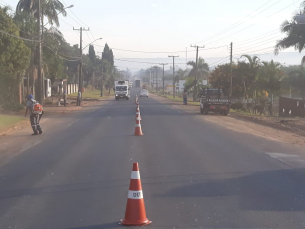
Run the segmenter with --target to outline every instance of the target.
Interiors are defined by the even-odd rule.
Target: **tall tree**
[[[91,62],[94,62],[96,58],[96,54],[94,48],[93,44],[92,46],[91,44],[89,47],[89,57]]]
[[[188,85],[190,85],[194,86],[196,83],[196,78],[197,76],[197,81],[203,79],[203,77],[207,77],[209,73],[209,67],[208,65],[203,58],[199,57],[197,65],[199,66],[196,66],[196,63],[193,61],[189,61],[187,64],[191,66],[192,66],[191,72],[190,70],[188,77],[191,78],[193,78],[193,82]],[[197,97],[196,93],[195,95],[195,91],[194,89],[193,97],[193,101],[196,101]],[[197,84],[199,87],[201,86]]]
[[[248,91],[249,98],[250,97],[256,97],[257,89],[257,85],[256,83],[258,78],[258,74],[260,69],[260,60],[258,56],[252,56],[252,57],[249,55],[242,55],[241,58],[245,58],[248,62],[244,62],[246,67],[248,68],[248,74],[247,81],[248,81],[250,85],[250,90]],[[249,94],[250,93],[252,93],[252,95]]]
[[[30,57],[30,49],[26,46],[22,40],[9,36],[5,34],[1,33],[0,36],[0,94],[0,102],[9,102],[13,100],[18,101],[17,98],[18,93],[16,93],[15,88],[19,85],[21,78],[21,72],[26,69],[29,63]],[[0,6],[0,30],[4,31],[8,33],[16,36],[20,36],[18,27],[14,22],[12,17],[8,13],[9,8],[6,7],[2,8]]]
[[[2,33],[0,36],[0,65],[1,73],[15,74],[17,72],[25,69],[29,63],[29,54],[30,50],[26,46],[22,40],[12,37]],[[14,34],[15,36],[19,36],[19,29],[15,23],[14,23],[12,18],[8,15],[8,8],[0,8],[0,29],[10,34]]]
[[[268,92],[268,94],[279,94],[281,89],[281,81],[284,77],[284,75],[281,69],[281,64],[272,60],[270,62],[264,61],[263,60],[262,65],[259,72],[258,79],[258,87],[262,90],[264,90]]]
[[[286,34],[286,37],[278,41],[277,42],[274,52],[277,55],[281,49],[286,49],[292,47],[293,47],[301,53],[305,46],[305,24],[297,22],[298,14],[303,15],[304,17],[305,11],[305,2],[304,0],[301,4],[302,9],[297,13],[294,15],[290,21],[286,20],[281,24],[280,28],[281,32]],[[305,55],[302,59],[301,63],[303,64],[305,61]]]
[[[41,11],[43,16],[47,18],[48,22],[52,25],[54,24],[58,27],[60,26],[58,15],[60,13],[64,16],[68,15],[63,4],[61,1],[57,0],[40,0],[41,6]],[[23,12],[25,12],[33,14],[36,19],[38,18],[38,0],[19,0],[19,1],[16,8],[16,14],[20,14]]]

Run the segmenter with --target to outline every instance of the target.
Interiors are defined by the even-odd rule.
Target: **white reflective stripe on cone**
[[[141,124],[135,124],[135,127],[141,127]]]
[[[136,112],[136,114],[140,115],[140,112]]]
[[[138,116],[136,119],[137,120],[141,120]]]
[[[137,191],[133,191],[129,190],[128,194],[128,198],[131,199],[141,199],[143,198],[143,194],[142,190]]]
[[[131,175],[131,179],[140,179],[140,175],[139,171],[132,171]]]

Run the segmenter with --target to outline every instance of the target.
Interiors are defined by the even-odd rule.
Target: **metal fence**
[[[295,99],[283,97],[280,97],[279,102],[279,116],[286,117],[305,117],[305,100]]]

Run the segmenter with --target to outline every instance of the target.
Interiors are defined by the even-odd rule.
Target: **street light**
[[[98,40],[101,40],[103,38],[98,38],[96,39],[90,43],[81,50],[83,50],[93,43]]]

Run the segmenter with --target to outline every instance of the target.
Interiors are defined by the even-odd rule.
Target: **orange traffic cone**
[[[127,204],[125,214],[125,218],[121,222],[122,225],[131,226],[141,226],[146,225],[152,223],[152,221],[149,221],[146,216],[146,212],[145,207],[143,196],[141,183],[139,170],[138,163],[133,163],[133,166],[131,175],[130,186],[129,188]]]
[[[143,135],[140,122],[141,119],[138,117],[137,119],[136,117],[135,131],[134,135],[137,136],[142,136]]]
[[[136,122],[138,119],[140,122],[141,119],[140,112],[137,108],[136,115],[136,120],[135,118]]]

